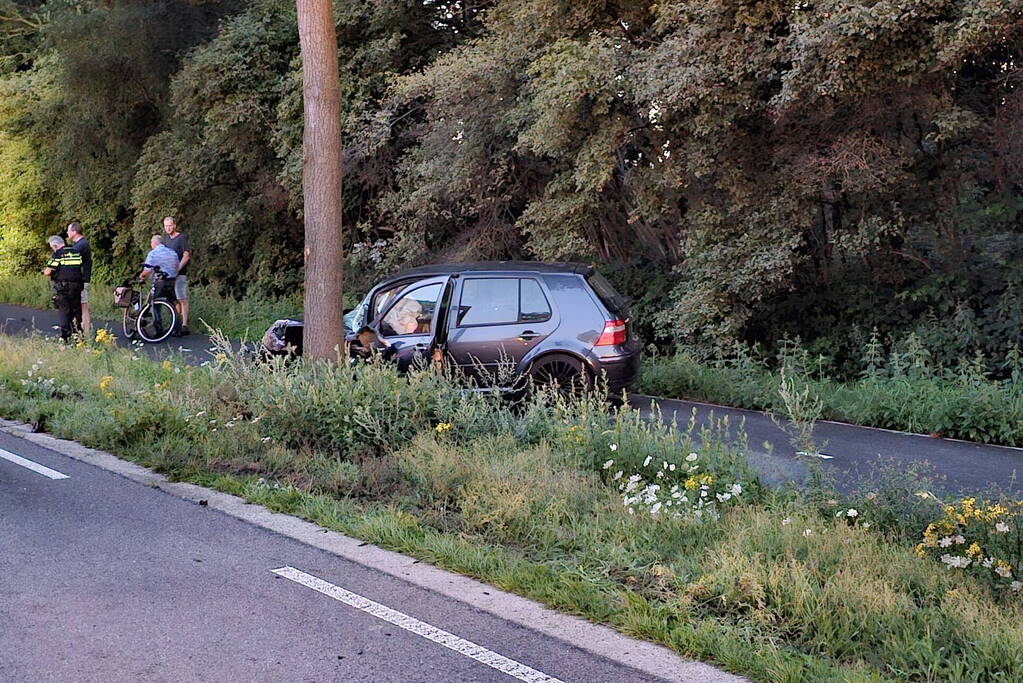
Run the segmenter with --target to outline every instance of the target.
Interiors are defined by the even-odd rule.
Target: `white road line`
[[[271,570],[276,574],[310,588],[327,596],[356,608],[473,659],[515,678],[528,683],[562,683],[560,680],[433,626],[294,568],[288,566]]]
[[[2,449],[0,449],[0,458],[4,459],[33,471],[44,476],[54,480],[69,479],[68,475],[46,467],[37,463]]]

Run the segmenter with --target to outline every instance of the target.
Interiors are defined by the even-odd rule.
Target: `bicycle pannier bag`
[[[131,304],[131,297],[132,291],[131,287],[125,286],[119,286],[114,288],[114,305],[117,307],[128,308]]]

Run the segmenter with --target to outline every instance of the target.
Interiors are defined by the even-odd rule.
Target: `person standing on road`
[[[91,317],[88,305],[88,298],[92,267],[92,252],[88,240],[83,237],[81,225],[78,221],[72,221],[66,229],[71,244],[70,248],[81,255],[82,259],[83,281],[83,286],[81,298],[81,325],[83,333],[87,336],[91,334]]]
[[[189,310],[189,299],[186,270],[191,258],[190,242],[187,235],[178,231],[175,217],[168,216],[163,219],[163,226],[166,234],[163,241],[165,246],[175,251],[179,260],[175,285],[176,306],[181,322],[177,335],[182,336],[189,334],[188,324]]]
[[[81,329],[82,307],[82,295],[84,280],[82,255],[66,246],[63,238],[56,235],[48,238],[48,243],[53,253],[42,273],[51,279],[54,293],[53,302],[61,316],[61,339],[66,342]]]

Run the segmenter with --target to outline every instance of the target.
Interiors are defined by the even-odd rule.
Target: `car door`
[[[445,291],[449,291],[450,276],[438,276],[419,280],[406,286],[398,293],[391,296],[385,305],[378,308],[379,313],[369,326],[375,333],[387,356],[395,360],[400,370],[406,371],[412,367],[429,362],[430,354],[433,349],[438,331],[444,324],[443,307],[442,301]]]
[[[526,275],[506,276],[462,276],[453,298],[446,347],[447,354],[460,369],[475,377],[482,386],[504,386],[511,383],[523,358],[557,328],[558,321],[549,294],[539,278]]]

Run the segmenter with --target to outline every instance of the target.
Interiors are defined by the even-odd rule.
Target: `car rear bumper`
[[[596,364],[597,380],[605,382],[608,390],[612,392],[617,392],[632,386],[638,378],[641,360],[641,352],[637,351],[617,356],[608,356],[599,358]]]

